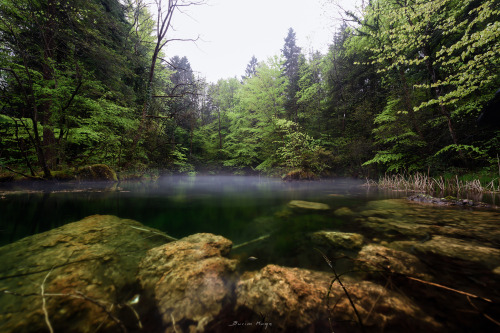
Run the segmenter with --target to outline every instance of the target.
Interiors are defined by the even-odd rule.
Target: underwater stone
[[[265,321],[272,324],[272,331],[287,332],[331,332],[329,318],[335,325],[335,331],[349,332],[356,329],[355,316],[353,309],[342,288],[338,283],[334,283],[329,291],[332,275],[328,273],[311,271],[304,269],[283,267],[275,265],[269,265],[256,272],[248,272],[243,274],[236,288],[237,299],[236,310],[236,318],[244,318],[245,322],[258,322],[265,313]],[[346,277],[342,277],[343,283],[353,300],[366,328],[371,332],[385,331],[390,332],[399,332],[410,326],[420,332],[439,332],[443,328],[431,318],[423,313],[420,308],[405,297],[388,290],[381,286],[367,281],[355,282]],[[330,313],[325,299],[329,295]]]
[[[379,276],[381,269],[387,272],[401,274],[409,276],[416,277],[429,281],[433,279],[427,272],[425,265],[415,256],[406,252],[393,249],[379,245],[371,244],[363,247],[359,253],[357,258],[359,261],[357,262],[361,269],[369,272],[376,271],[375,276]]]
[[[297,210],[313,210],[320,211],[329,210],[330,208],[327,204],[314,202],[305,201],[297,200],[293,200],[288,203],[288,207]]]
[[[436,198],[426,194],[418,194],[407,197],[407,200],[419,203],[439,205],[446,206],[465,206],[477,208],[483,208],[498,209],[498,206],[485,203],[481,202],[475,202],[471,200],[467,199],[459,199],[452,196],[448,196],[444,198]]]
[[[449,237],[437,236],[436,234],[431,240],[421,243],[416,243],[414,246],[414,250],[418,253],[430,253],[442,256],[478,263],[492,269],[500,265],[500,250],[495,248],[483,246],[472,242]]]
[[[342,207],[334,211],[334,215],[339,216],[350,216],[354,214],[354,213],[350,208],[346,207]]]
[[[214,320],[224,315],[233,304],[235,279],[234,274],[237,261],[222,257],[229,254],[233,242],[223,237],[205,233],[193,235],[165,245],[150,250],[141,262],[139,267],[138,278],[149,302],[154,303],[162,317],[162,323],[166,328],[165,332],[175,332],[179,331],[192,332],[200,332],[211,329],[220,322]]]
[[[329,246],[337,248],[342,248],[351,250],[353,249],[360,248],[363,244],[363,236],[359,234],[353,233],[349,233],[333,231],[319,231],[311,234],[310,235],[311,240],[315,243],[321,245]]]
[[[130,298],[136,283],[135,273],[140,259],[150,249],[166,242],[167,238],[159,231],[145,226],[138,222],[107,215],[94,215],[49,231],[28,237],[0,248],[0,256],[2,263],[0,274],[0,289],[23,294],[40,294],[43,281],[46,294],[56,294],[60,296],[46,297],[46,309],[55,332],[93,332],[97,330],[108,332],[121,331],[119,325],[100,307],[95,302],[106,304],[109,310],[111,304],[119,304],[122,300]],[[0,311],[0,332],[48,332],[43,313],[41,297],[26,297],[2,293]],[[114,306],[110,313],[125,322],[118,307]],[[135,329],[138,324],[137,320],[126,320],[131,325],[130,329]]]

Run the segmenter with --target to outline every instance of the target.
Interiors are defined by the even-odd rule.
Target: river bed
[[[94,214],[111,215],[138,221],[178,239],[198,233],[210,233],[222,236],[233,242],[233,248],[227,257],[238,262],[237,274],[259,271],[270,265],[308,270],[333,274],[329,261],[336,273],[350,281],[369,281],[402,295],[418,307],[435,322],[440,331],[483,332],[498,329],[500,293],[500,213],[496,210],[430,206],[406,201],[404,192],[386,192],[364,188],[361,181],[346,179],[327,180],[316,182],[283,182],[278,179],[255,177],[212,176],[166,177],[154,182],[47,184],[36,183],[26,186],[0,189],[0,244],[7,245],[28,236],[51,230]],[[418,332],[418,328],[408,327],[409,332]],[[386,331],[378,327],[373,329],[368,331]]]

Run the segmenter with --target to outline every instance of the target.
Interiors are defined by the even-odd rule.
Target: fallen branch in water
[[[361,263],[372,268],[362,269],[360,270],[362,271],[374,273],[378,273],[382,276],[387,279],[385,289],[392,281],[392,277],[396,277],[418,282],[462,295],[466,296],[469,303],[477,312],[490,321],[499,326],[500,326],[500,322],[499,322],[487,314],[482,311],[472,303],[471,298],[473,298],[487,302],[487,303],[496,304],[493,300],[467,292],[456,289],[440,284],[423,280],[409,275],[396,272],[385,266],[368,261],[343,255],[334,259],[336,260],[346,259],[356,263]],[[315,249],[320,252],[325,260],[334,272],[335,276],[330,285],[327,296],[327,307],[329,311],[329,295],[334,282],[339,281],[350,302],[351,300],[340,280],[340,275],[336,273],[331,262],[320,250]],[[370,310],[367,317],[365,319],[372,313],[374,306]],[[353,303],[351,303],[355,312],[356,310]],[[383,257],[387,259],[386,257],[381,255]],[[378,297],[376,302],[378,301]]]
[[[240,244],[236,245],[233,247],[232,248],[233,250],[241,247],[246,246],[253,243],[261,241],[270,237],[270,234],[266,234],[266,235],[261,236],[257,238]]]
[[[407,279],[419,282],[425,284],[434,286],[443,289],[455,292],[460,294],[465,295],[468,297],[472,297],[474,298],[481,299],[488,302],[492,303],[494,302],[490,299],[479,296],[466,292],[451,288],[446,286],[431,282],[412,277],[410,276],[404,275]]]
[[[337,273],[331,262],[328,258],[323,252],[318,249],[316,249],[323,257],[326,262],[329,266],[334,274],[334,277],[331,282],[328,290],[327,299],[327,307],[329,311],[329,297],[331,289],[336,280],[337,281],[338,281],[350,303],[350,304],[353,309],[357,319],[359,325],[362,332],[366,332],[360,315],[350,295],[341,280],[339,275]]]
[[[161,233],[147,229],[133,226],[128,226],[130,227],[139,230],[155,234],[166,238],[171,241],[176,241],[179,239],[170,236],[166,234],[162,233]]]
[[[46,308],[45,290],[44,289],[45,283],[48,277],[51,273],[53,269],[53,267],[47,274],[44,279],[41,285],[40,290],[41,288],[42,305],[42,309],[44,313],[45,319],[45,321],[50,332],[50,333],[54,333],[54,331],[50,322],[48,312]]]
[[[489,320],[498,326],[500,326],[500,322],[497,321],[482,311],[474,304],[470,298],[470,296],[467,296],[467,299],[469,303],[472,307],[487,319]]]

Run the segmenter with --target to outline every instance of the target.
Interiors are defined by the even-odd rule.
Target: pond
[[[236,244],[270,231],[273,224],[259,225],[259,219],[271,218],[292,200],[318,201],[331,204],[333,208],[346,205],[355,206],[368,200],[366,191],[361,186],[361,181],[343,180],[336,180],[317,182],[283,182],[279,179],[259,177],[216,176],[180,177],[165,177],[154,182],[95,183],[33,183],[4,189],[0,202],[2,214],[0,218],[0,241],[2,245],[32,234],[39,233],[94,214],[108,214],[139,221],[144,224],[161,230],[174,237],[179,238],[200,232],[208,232],[221,235],[230,239]]]
[[[177,239],[198,233],[211,233],[232,240],[233,248],[227,257],[237,260],[237,274],[258,271],[269,265],[292,267],[333,274],[328,261],[343,280],[355,283],[367,281],[396,293],[427,317],[436,331],[483,332],[499,329],[500,311],[500,212],[496,210],[438,207],[408,202],[404,192],[387,192],[364,188],[360,180],[340,179],[311,182],[283,182],[279,179],[259,177],[213,176],[165,177],[150,182],[96,183],[38,183],[7,185],[0,189],[0,245],[10,244],[27,236],[39,234],[95,214],[110,215],[134,220]],[[362,331],[385,331],[383,323],[356,325],[356,319],[350,319],[353,328]],[[411,332],[420,332],[422,327],[391,326],[389,318],[387,331],[404,328]],[[4,269],[0,274],[0,281],[9,279]],[[7,317],[5,313],[0,315],[0,327]]]

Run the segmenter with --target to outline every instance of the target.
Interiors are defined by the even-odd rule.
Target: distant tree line
[[[346,11],[348,19],[337,31],[326,54],[315,52],[305,54],[297,44],[295,31],[289,30],[279,55],[260,61],[252,56],[242,78],[223,79],[211,84],[194,74],[187,57],[164,58],[164,49],[172,40],[168,28],[177,7],[199,5],[197,1],[159,1],[156,8],[162,15],[153,18],[142,1],[94,0],[20,0],[1,2],[0,7],[0,166],[50,178],[54,171],[96,163],[105,163],[119,170],[152,168],[172,172],[210,171],[255,172],[282,174],[295,170],[310,174],[353,175],[359,176],[384,172],[479,170],[490,172],[497,170],[500,141],[500,125],[494,121],[477,123],[481,111],[490,107],[499,86],[500,38],[500,8],[495,0],[372,0],[363,10],[362,16]]]

